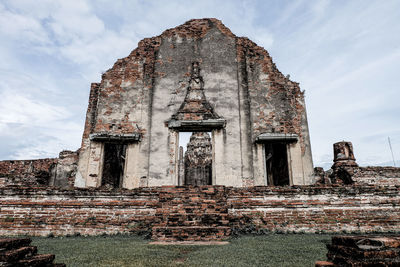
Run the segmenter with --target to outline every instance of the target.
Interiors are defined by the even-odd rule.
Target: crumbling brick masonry
[[[277,69],[267,51],[246,38],[236,36],[217,19],[195,19],[175,28],[166,30],[159,36],[142,40],[129,56],[118,60],[113,67],[103,74],[101,82],[92,84],[83,137],[75,183],[76,187],[98,187],[104,185],[104,179],[109,180],[110,168],[114,170],[113,187],[124,188],[133,188],[144,186],[179,185],[179,132],[188,131],[211,132],[212,152],[211,184],[238,187],[264,185],[304,185],[313,183],[313,169],[304,98],[298,84],[290,80]],[[123,151],[115,153],[109,151]]]

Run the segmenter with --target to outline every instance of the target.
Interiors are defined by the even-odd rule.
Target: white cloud
[[[8,11],[0,4],[0,31],[1,35],[9,39],[19,40],[24,39],[27,41],[41,44],[48,42],[48,39],[46,33],[39,22],[34,18],[28,17]]]
[[[94,67],[101,68],[105,68],[104,63],[107,63],[110,68],[113,62],[117,59],[123,56],[127,56],[132,49],[137,44],[131,40],[112,32],[107,31],[100,36],[88,42],[83,41],[79,39],[70,44],[60,48],[60,52],[64,57],[69,59],[73,62],[87,67],[88,65]],[[103,55],[100,58],[99,55]]]
[[[88,4],[84,1],[58,1],[59,4],[55,10],[50,13],[50,20],[49,24],[52,29],[57,41],[63,43],[68,43],[74,40],[89,41],[95,37],[103,33],[105,29],[104,24],[97,16],[93,14]]]
[[[55,138],[51,136],[40,136],[34,139],[29,139],[24,142],[24,146],[17,150],[11,155],[13,159],[30,159],[41,158],[58,157],[59,152],[67,149],[69,144],[65,144],[59,138]]]
[[[396,1],[348,1],[344,2],[330,1],[305,1],[292,12],[297,19],[286,16],[284,20],[279,22],[281,27],[272,27],[275,40],[271,48],[271,54],[281,71],[291,74],[292,78],[300,83],[301,88],[305,90],[314,161],[315,165],[325,165],[326,155],[330,154],[332,159],[332,143],[345,139],[353,142],[357,159],[363,164],[371,164],[388,161],[388,153],[382,153],[382,149],[386,151],[380,140],[386,140],[388,135],[395,138],[400,126],[400,120],[392,115],[400,112],[400,107],[397,102],[400,97],[400,84],[395,78],[400,67],[399,50],[400,36],[395,33],[400,31],[400,19],[394,10],[400,10],[400,3]],[[365,137],[380,129],[384,131],[365,142]],[[400,151],[398,144],[395,149]]]
[[[64,107],[54,106],[48,103],[43,102],[38,99],[34,99],[30,96],[26,96],[10,91],[2,91],[0,94],[0,124],[5,123],[15,123],[28,125],[28,124],[34,127],[42,127],[61,119],[67,118],[69,114]]]

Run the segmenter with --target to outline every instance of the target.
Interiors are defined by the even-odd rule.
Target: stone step
[[[158,223],[153,224],[152,233],[153,239],[160,241],[220,241],[228,238],[230,234],[228,207],[226,200],[225,187],[203,186],[199,187],[191,186],[183,187],[163,187],[159,195],[160,203],[155,213]]]
[[[160,206],[162,207],[181,206],[192,206],[197,207],[204,206],[208,206],[213,207],[211,206],[218,207],[222,207],[226,206],[226,203],[222,202],[201,201],[193,201],[187,200],[189,201],[177,200],[171,200],[167,202],[160,202]]]
[[[222,226],[213,227],[203,226],[179,226],[173,227],[169,226],[165,227],[161,226],[155,226],[152,230],[152,240],[171,242],[176,241],[209,241],[224,240],[228,238],[231,230],[230,227]]]
[[[179,198],[175,197],[167,198],[160,198],[159,201],[161,204],[166,205],[177,204],[181,203],[188,204],[192,203],[195,204],[201,203],[208,204],[221,205],[227,200],[222,199],[218,199],[218,197],[217,196],[209,197],[211,196],[206,197],[202,196],[197,196],[199,197],[191,197],[185,198],[181,197]]]
[[[335,254],[342,255],[340,256],[356,259],[362,259],[373,258],[378,259],[393,258],[400,257],[400,249],[387,248],[382,250],[380,249],[375,249],[363,250],[358,248],[336,245],[332,245],[328,244],[327,247],[330,252],[330,253]]]
[[[172,226],[182,226],[187,225],[196,226],[194,225],[203,226],[226,226],[229,224],[228,215],[214,214],[205,214],[201,215],[197,214],[170,214],[168,215],[164,215],[161,219],[160,225],[167,226],[167,225]]]
[[[162,211],[156,211],[155,215],[158,216],[172,214],[214,214],[227,214],[229,213],[224,210],[208,210],[190,209],[168,209],[168,211],[167,212],[164,208]]]
[[[191,205],[173,205],[167,206],[165,205],[157,208],[156,211],[158,213],[164,213],[168,210],[169,211],[187,211],[185,212],[201,211],[210,213],[217,212],[222,212],[226,213],[228,209],[226,205],[217,206],[213,205],[204,204],[200,205],[195,205],[189,204]]]
[[[338,245],[350,247],[361,248],[364,246],[374,248],[372,247],[380,248],[380,249],[385,247],[388,248],[400,248],[400,237],[386,236],[388,237],[382,236],[333,236],[332,239],[332,245]]]
[[[167,194],[169,195],[164,194],[160,194],[159,200],[164,201],[190,201],[194,202],[199,201],[203,201],[207,202],[208,201],[217,203],[221,202],[225,200],[225,196],[220,195],[216,194],[204,194],[181,192],[183,193]]]
[[[31,267],[54,266],[53,262],[55,258],[55,255],[51,254],[39,254],[41,255],[36,255],[30,258],[26,259],[19,260],[16,264],[16,266],[25,267]]]
[[[318,261],[315,263],[315,267],[332,267],[335,265],[331,262],[325,261]]]
[[[8,250],[13,249],[17,249],[17,248],[29,246],[31,242],[31,239],[27,238],[3,238],[5,239],[0,239],[0,251]]]
[[[207,193],[201,193],[193,192],[195,193],[189,192],[177,192],[169,194],[171,193],[166,194],[160,193],[159,198],[161,200],[175,201],[176,200],[186,200],[195,201],[199,200],[204,201],[210,200],[218,202],[224,201],[223,200],[227,197],[223,195],[218,193],[219,194],[211,193],[213,194]]]
[[[187,199],[196,200],[196,198],[200,198],[202,200],[206,200],[211,199],[215,201],[221,201],[225,198],[227,198],[225,196],[219,193],[208,193],[190,192],[176,192],[172,193],[167,193],[169,194],[164,193],[160,193],[160,198],[163,199],[174,200],[183,199]]]
[[[203,223],[196,221],[180,221],[176,222],[172,221],[165,221],[167,222],[162,222],[155,225],[155,226],[166,227],[176,227],[193,226],[193,227],[197,226],[201,227],[199,226],[213,227],[226,226],[229,224],[224,222],[208,223]]]
[[[377,266],[400,266],[400,258],[384,258],[379,259],[373,258],[355,259],[351,257],[346,257],[339,254],[333,253],[328,252],[327,255],[328,260],[332,261],[335,264],[339,266],[366,266],[370,267]]]
[[[160,218],[174,217],[179,218],[179,217],[194,218],[199,218],[206,217],[211,219],[212,218],[227,218],[231,215],[230,214],[221,212],[222,213],[216,212],[209,212],[211,213],[204,212],[197,212],[199,211],[192,212],[194,211],[186,212],[182,211],[178,212],[174,211],[172,212],[168,212],[155,214],[155,217]]]
[[[171,196],[171,198],[160,198],[159,201],[164,205],[168,205],[182,203],[188,204],[193,203],[197,204],[198,203],[221,205],[225,203],[227,199],[221,199],[216,196],[212,196],[204,197],[206,196],[186,197],[181,197]]]
[[[212,225],[216,224],[220,224],[221,226],[230,224],[229,223],[229,221],[226,216],[184,216],[181,215],[177,216],[165,216],[161,218],[160,219],[160,223],[184,223],[185,221],[190,222],[195,222],[207,225],[208,224],[212,224]]]
[[[172,206],[170,207],[165,207],[159,208],[156,210],[156,214],[162,214],[181,213],[179,214],[186,213],[203,213],[201,214],[208,213],[210,214],[215,213],[223,213],[227,214],[228,210],[226,206],[220,207],[206,207],[186,206]]]
[[[21,259],[31,257],[37,254],[37,247],[33,246],[29,246],[27,247],[22,247],[15,249],[0,252],[0,262],[16,262]]]
[[[176,216],[182,215],[183,216],[198,216],[207,215],[211,216],[220,215],[225,217],[229,216],[228,212],[218,211],[208,211],[194,210],[190,209],[186,210],[177,209],[177,210],[174,209],[172,210],[160,212],[156,212],[154,215],[158,217],[167,216],[171,215]]]
[[[174,197],[178,198],[182,198],[199,197],[199,196],[207,198],[211,198],[217,196],[220,198],[221,196],[222,198],[226,197],[224,192],[209,192],[189,191],[182,191],[180,192],[175,190],[174,192],[170,192],[166,193],[164,192],[160,192],[160,197],[163,198],[170,198]]]

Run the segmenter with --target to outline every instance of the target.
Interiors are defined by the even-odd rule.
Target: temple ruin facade
[[[207,184],[240,187],[267,185],[305,185],[314,183],[311,151],[304,96],[297,83],[292,81],[278,70],[266,50],[244,37],[237,37],[217,19],[197,19],[165,31],[159,36],[142,40],[128,57],[117,60],[113,67],[103,74],[101,82],[91,84],[90,96],[75,182],[75,187],[96,187],[131,188],[152,186],[197,184],[189,179],[180,179],[179,138],[181,132],[210,132],[211,151],[210,178]]]
[[[92,84],[81,148],[76,151],[61,151],[58,158],[0,161],[0,235],[14,235],[45,236],[124,234],[141,234],[158,241],[223,241],[235,234],[295,233],[325,233],[352,232],[357,233],[400,232],[400,167],[358,166],[352,144],[349,140],[333,144],[333,164],[329,171],[317,166],[313,171],[304,96],[297,84],[279,72],[268,53],[247,38],[237,37],[217,19],[198,19],[165,31],[160,36],[142,40],[137,47],[128,57],[118,60],[112,68],[103,74],[101,82]],[[184,138],[191,137],[185,150],[180,144]]]

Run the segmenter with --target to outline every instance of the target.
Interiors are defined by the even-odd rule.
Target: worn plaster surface
[[[127,188],[142,186],[177,185],[179,168],[179,128],[171,128],[168,124],[181,107],[194,107],[199,103],[195,101],[184,104],[193,76],[193,64],[197,61],[204,88],[203,92],[207,104],[216,115],[208,116],[181,116],[180,120],[197,121],[205,127],[207,119],[215,117],[224,121],[223,127],[213,127],[209,122],[206,130],[212,132],[213,141],[213,184],[241,187],[266,184],[263,153],[263,144],[256,144],[256,137],[264,133],[296,134],[299,140],[288,148],[291,184],[311,184],[313,170],[304,96],[297,83],[284,76],[276,67],[267,51],[246,38],[236,36],[217,19],[200,19],[189,21],[175,28],[167,30],[159,36],[142,40],[129,56],[118,60],[113,67],[103,74],[101,82],[92,85],[77,174],[77,184],[87,187],[98,186],[101,180],[102,144],[90,140],[89,135],[95,133],[105,133],[111,135],[138,133],[142,137],[128,148],[129,162],[125,163],[127,169],[124,184]]]

